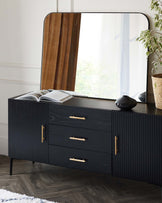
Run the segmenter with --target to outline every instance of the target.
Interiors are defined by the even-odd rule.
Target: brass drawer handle
[[[85,138],[81,138],[73,137],[69,137],[70,140],[82,141],[85,142],[87,140]]]
[[[44,137],[44,130],[45,128],[42,124],[41,126],[41,143],[43,143],[45,138]]]
[[[85,119],[87,118],[83,117],[71,116],[68,117],[71,119],[83,120],[87,120]]]
[[[119,137],[115,136],[115,157],[117,155],[118,151],[118,146],[117,148],[118,144],[118,138]]]
[[[87,161],[83,159],[70,158],[68,159],[71,161],[84,163]]]

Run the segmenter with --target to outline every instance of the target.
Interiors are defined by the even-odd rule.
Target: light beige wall
[[[56,0],[0,0],[0,96],[0,154],[8,154],[8,98],[17,95],[37,89],[39,89],[40,85],[40,78],[41,62],[42,48],[43,22],[44,18],[49,12],[56,11]]]

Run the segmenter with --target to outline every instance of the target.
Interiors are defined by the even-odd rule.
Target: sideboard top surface
[[[79,97],[75,97],[70,100],[69,100],[63,104],[60,105],[71,106],[86,108],[91,108],[105,110],[123,111],[116,106],[115,101],[116,100],[99,99],[93,98]],[[137,103],[136,107],[129,111],[128,112],[136,113],[149,114],[158,115],[162,115],[162,110],[156,109],[154,104],[149,104]]]
[[[76,96],[78,97],[73,97],[73,98],[61,104],[52,102],[44,101],[38,102],[41,103],[47,103],[51,105],[59,105],[72,107],[87,108],[102,110],[111,110],[121,112],[119,111],[124,112],[118,108],[115,104],[115,100],[102,99],[85,97],[80,97]],[[155,115],[162,115],[162,110],[156,109],[154,104],[149,104],[137,103],[137,106],[132,109],[131,111],[126,111],[132,113],[137,113]],[[22,100],[17,100],[15,101],[28,102],[32,102],[37,103],[36,101]],[[12,97],[14,98],[10,98],[9,100],[15,100],[16,97]]]

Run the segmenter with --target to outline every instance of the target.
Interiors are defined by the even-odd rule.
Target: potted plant
[[[154,29],[142,31],[137,39],[137,40],[142,42],[147,50],[146,54],[147,56],[154,55],[152,72],[152,82],[154,95],[155,103],[156,108],[161,109],[162,109],[162,0],[152,0],[151,3],[151,11],[152,9],[155,13],[154,20]],[[160,69],[161,73],[160,74],[156,74],[157,70],[159,71]]]

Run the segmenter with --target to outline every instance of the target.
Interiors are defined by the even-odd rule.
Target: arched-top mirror
[[[44,25],[43,55],[42,62],[41,89],[57,89],[74,90],[78,93],[86,96],[111,99],[115,99],[123,95],[128,95],[139,101],[139,96],[142,93],[147,92],[147,60],[143,46],[136,39],[142,30],[148,29],[149,25],[148,20],[145,15],[138,13],[51,13],[46,17]]]

